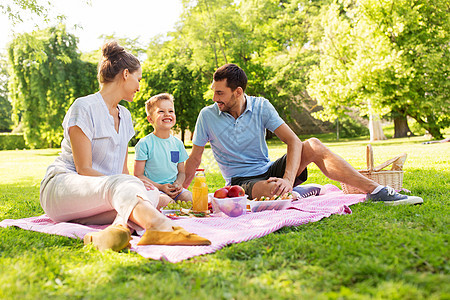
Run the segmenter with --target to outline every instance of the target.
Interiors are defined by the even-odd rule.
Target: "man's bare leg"
[[[312,138],[303,142],[302,161],[300,167],[302,170],[308,166],[303,164],[304,162],[308,164],[312,162],[316,164],[325,176],[333,180],[345,183],[355,187],[366,193],[371,193],[379,184],[362,175],[346,161],[338,155],[333,152],[319,140],[315,138]]]
[[[303,142],[301,162],[297,175],[298,177],[310,163],[314,163],[317,165],[324,175],[331,179],[351,185],[359,189],[365,193],[371,193],[379,184],[369,179],[362,175],[340,156],[334,153],[319,140],[314,137]],[[252,197],[257,198],[264,196],[272,196],[271,192],[276,184],[275,182],[271,182],[264,180],[254,184],[252,191]]]

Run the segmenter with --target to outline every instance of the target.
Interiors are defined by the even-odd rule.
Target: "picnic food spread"
[[[282,195],[275,195],[271,197],[262,196],[262,197],[258,199],[259,198],[255,198],[251,201],[264,201],[281,200],[285,200],[289,199],[293,200],[293,194],[290,192],[289,192]]]
[[[290,192],[282,195],[269,197],[254,198],[253,200],[248,200],[242,187],[235,185],[237,186],[226,186],[216,190],[214,194],[209,194],[208,209],[200,212],[194,210],[192,202],[188,201],[178,201],[170,203],[161,209],[161,212],[167,216],[173,218],[211,217],[211,212],[215,216],[220,216],[222,213],[230,217],[237,217],[249,212],[259,212],[267,210],[282,210],[287,208],[294,199],[294,195]]]
[[[251,212],[259,212],[267,210],[282,210],[288,208],[291,203],[294,199],[293,194],[291,193],[286,193],[284,194],[279,196],[275,195],[271,197],[267,197],[263,196],[260,198],[255,198],[251,201],[248,202],[250,202],[250,206]]]
[[[190,201],[182,201],[178,200],[175,202],[169,203],[168,205],[162,208],[161,207],[161,212],[165,215],[169,217],[175,218],[183,216],[184,217],[204,217],[210,215],[206,212],[196,212],[192,211],[193,203]]]

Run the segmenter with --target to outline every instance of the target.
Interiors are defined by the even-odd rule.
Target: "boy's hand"
[[[177,195],[178,194],[183,190],[183,186],[182,185],[175,181],[173,185],[174,189],[174,193],[175,191]]]
[[[160,190],[162,191],[172,198],[176,197],[177,193],[175,188],[173,184],[171,184],[167,183],[169,184],[164,184],[160,186]]]

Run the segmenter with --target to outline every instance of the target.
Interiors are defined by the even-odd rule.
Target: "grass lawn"
[[[379,203],[363,203],[352,206],[353,215],[335,215],[317,222],[291,228],[285,228],[259,239],[229,246],[215,253],[198,257],[176,264],[145,259],[132,252],[99,252],[89,247],[84,247],[80,240],[22,230],[15,228],[0,228],[0,299],[38,299],[59,298],[116,299],[192,299],[370,299],[450,299],[449,232],[450,143],[422,145],[423,137],[373,142],[376,164],[407,151],[408,156],[405,166],[404,187],[424,198],[425,204],[418,206],[389,207]],[[54,159],[60,149],[0,151],[0,220],[36,216],[43,213],[39,203],[39,185],[47,167]],[[358,168],[365,167],[365,140],[349,140],[338,142],[327,142],[328,146]],[[207,150],[204,161],[210,191],[223,186],[223,180]],[[316,167],[312,165],[308,182],[340,184],[323,177]],[[285,145],[270,141],[270,156],[275,159],[285,153]],[[129,161],[131,166],[134,155],[131,151]]]

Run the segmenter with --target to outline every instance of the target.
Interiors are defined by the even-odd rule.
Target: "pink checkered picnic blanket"
[[[242,242],[261,237],[277,230],[285,226],[295,226],[317,221],[334,214],[352,214],[349,206],[364,201],[365,194],[345,194],[333,185],[325,185],[325,194],[298,200],[293,202],[289,209],[278,211],[266,211],[255,213],[248,213],[237,218],[225,217],[195,218],[178,219],[174,221],[187,230],[209,239],[213,243],[209,246],[162,246],[156,245],[138,246],[139,236],[133,236],[131,249],[144,257],[159,260],[165,260],[175,263],[197,256],[214,252],[229,244]],[[66,222],[56,223],[46,216],[41,216],[15,220],[7,219],[0,222],[0,227],[16,226],[28,230],[82,239],[86,233],[101,230],[107,226],[87,226],[79,224]]]

